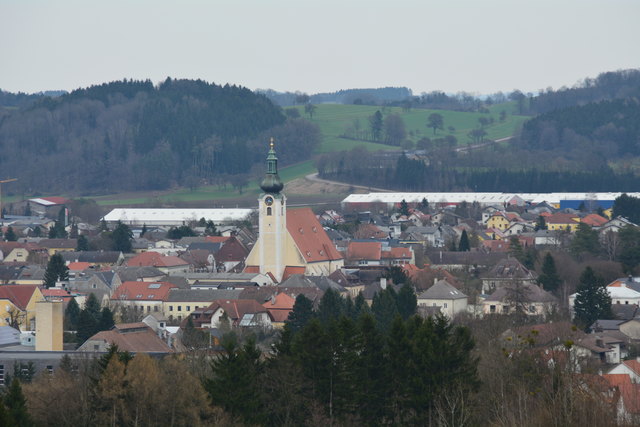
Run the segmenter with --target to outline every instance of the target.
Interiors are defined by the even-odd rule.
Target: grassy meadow
[[[316,105],[316,110],[311,121],[320,127],[323,137],[322,142],[313,154],[318,155],[333,152],[347,150],[360,146],[372,151],[383,150],[400,150],[400,147],[365,141],[348,139],[342,137],[347,127],[359,125],[362,130],[369,128],[369,117],[379,110],[384,114],[399,114],[405,124],[409,140],[415,142],[424,137],[435,138],[452,135],[457,138],[458,144],[465,145],[471,142],[468,133],[479,126],[478,118],[483,117],[493,117],[495,122],[485,128],[488,139],[497,139],[511,136],[526,118],[522,116],[513,115],[514,107],[513,103],[490,106],[490,113],[475,113],[435,110],[413,109],[405,112],[399,107],[380,107],[360,105],[323,104]],[[186,188],[171,191],[136,193],[96,197],[97,202],[105,207],[123,205],[149,205],[174,204],[194,202],[205,202],[209,206],[213,200],[218,205],[224,205],[224,200],[256,196],[260,191],[252,180],[241,195],[229,185],[225,188],[214,186],[203,186],[192,191]],[[288,182],[315,172],[312,159],[303,162],[281,168],[279,172],[283,181]],[[441,114],[444,119],[444,129],[434,134],[432,129],[426,127],[427,117],[433,113]],[[507,111],[506,121],[500,123],[499,116],[501,110]],[[303,117],[310,119],[304,112],[304,107],[297,107]]]

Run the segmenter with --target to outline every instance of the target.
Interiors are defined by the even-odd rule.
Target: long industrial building
[[[403,200],[410,204],[419,204],[424,198],[431,204],[455,205],[465,201],[469,203],[477,202],[482,206],[493,206],[516,205],[535,204],[546,202],[560,208],[576,208],[582,203],[593,202],[606,209],[612,206],[615,199],[624,193],[592,193],[499,193],[477,192],[436,192],[414,193],[383,193],[378,192],[365,194],[351,194],[341,202],[343,210],[353,210],[368,209],[373,206],[383,204],[390,208],[399,205]],[[631,196],[640,198],[640,193],[625,193]]]
[[[176,226],[187,225],[193,221],[197,221],[202,218],[213,221],[216,225],[221,224],[226,224],[247,219],[255,209],[229,209],[225,208],[211,209],[161,209],[125,208],[118,208],[113,210],[103,217],[107,223],[115,223],[119,221],[128,225],[137,226],[141,226],[145,224],[148,226]]]

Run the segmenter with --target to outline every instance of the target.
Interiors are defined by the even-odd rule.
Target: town
[[[585,420],[596,414],[618,424],[640,423],[640,278],[632,275],[639,262],[638,194],[596,193],[503,194],[499,193],[385,193],[351,194],[335,209],[288,208],[272,138],[256,209],[114,209],[96,223],[87,222],[68,207],[73,202],[60,197],[35,198],[11,207],[24,210],[24,215],[5,215],[2,221],[4,240],[0,245],[0,384],[22,381],[33,415],[65,422],[64,410],[54,414],[45,402],[60,391],[54,384],[93,369],[96,361],[104,364],[96,393],[103,397],[103,417],[125,420],[127,398],[108,395],[105,381],[124,381],[123,364],[135,376],[135,361],[147,354],[145,369],[171,374],[158,362],[181,354],[180,360],[218,373],[193,390],[184,419],[229,422],[235,417],[247,423],[297,424],[291,408],[317,399],[318,408],[305,408],[304,416],[365,422],[424,422],[425,417],[444,417],[441,422],[464,426],[471,415],[459,406],[472,403],[481,378],[485,394],[508,388],[512,396],[484,402],[485,411],[499,411],[509,424],[516,423],[521,398],[537,409],[563,398],[573,411],[583,409]],[[356,374],[370,362],[373,370],[404,356],[403,368],[390,368],[386,375],[421,376],[443,370],[450,375],[430,385],[430,402],[420,404],[421,393],[399,403],[403,414],[384,404],[378,413],[357,403],[357,381],[384,381],[385,375]],[[259,370],[270,360],[279,369],[291,369],[305,381],[289,385],[303,395],[278,410],[263,408],[258,397],[241,393],[264,393]],[[205,388],[217,409],[203,415],[191,406],[207,406]],[[422,361],[437,341],[445,358]],[[546,409],[543,416],[569,416],[567,406]],[[180,383],[177,388],[195,387],[197,376],[182,365],[190,384]],[[552,396],[545,396],[547,381],[562,381]],[[517,377],[523,368],[535,372],[536,379]],[[406,334],[406,354],[402,356],[398,333]],[[392,393],[409,393],[408,384],[397,384]],[[369,398],[385,400],[385,394],[370,393]],[[320,366],[321,356],[334,359]],[[140,409],[151,421],[151,409]],[[319,389],[305,392],[308,383]]]

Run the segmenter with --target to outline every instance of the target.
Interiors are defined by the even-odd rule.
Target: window
[[[536,313],[536,307],[534,305],[530,305],[529,308],[529,312],[532,313]]]
[[[169,311],[173,311],[173,306],[169,306]]]
[[[154,312],[158,312],[158,306],[154,306]]]
[[[94,284],[92,284],[92,288],[95,289],[97,288],[97,286],[94,282]]]
[[[99,344],[94,344],[94,351],[99,351]]]
[[[190,306],[186,306],[186,311],[190,311]]]
[[[624,303],[628,305],[630,303],[628,301],[624,301],[626,302]]]
[[[447,303],[444,303],[443,307],[446,308],[447,308]]]
[[[508,314],[509,312],[509,307],[508,305],[504,305],[503,308],[503,312],[504,314]]]
[[[272,216],[272,209],[271,207],[267,207],[267,216]]]
[[[177,311],[181,311],[182,306],[181,308],[181,306],[177,306]]]
[[[150,312],[151,310],[151,306],[147,306],[147,312]]]
[[[496,307],[495,305],[491,305],[490,308],[490,313],[495,313],[496,311]]]

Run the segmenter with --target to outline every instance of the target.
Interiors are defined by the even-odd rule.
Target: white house
[[[434,307],[439,307],[440,311],[448,317],[453,318],[456,314],[467,311],[468,297],[463,293],[448,283],[444,280],[439,280],[432,286],[417,297],[417,302],[419,306]]]

